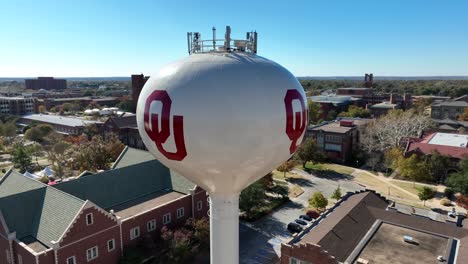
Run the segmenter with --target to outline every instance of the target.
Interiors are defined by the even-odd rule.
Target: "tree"
[[[286,178],[286,173],[291,171],[295,166],[295,162],[291,160],[287,160],[289,161],[286,161],[277,168],[277,170],[284,173],[283,177]]]
[[[210,227],[208,218],[204,217],[198,220],[193,220],[194,234],[194,238],[198,244],[199,244],[201,249],[208,249],[210,244]]]
[[[14,164],[15,164],[15,167],[19,168],[21,173],[23,173],[28,170],[31,166],[31,158],[28,154],[26,148],[21,143],[17,143],[14,147],[12,155],[12,159]]]
[[[419,199],[423,201],[424,207],[425,205],[425,201],[431,199],[435,196],[435,190],[429,187],[425,186],[421,188],[420,188],[418,192],[418,195]]]
[[[89,140],[95,136],[99,135],[100,133],[98,126],[95,124],[90,124],[85,126],[83,133],[84,134],[87,136]]]
[[[362,118],[368,118],[371,116],[371,112],[368,110],[354,105],[350,105],[347,112],[342,112],[337,116],[341,117],[345,117]]]
[[[331,197],[332,198],[338,200],[342,197],[342,194],[340,186],[338,186],[334,191]]]
[[[311,138],[307,138],[302,144],[299,148],[296,153],[296,158],[301,161],[304,169],[306,168],[306,162],[310,162],[314,163],[322,161],[324,158],[324,154],[318,148],[315,140]]]
[[[266,198],[266,191],[264,186],[260,181],[256,181],[241,192],[239,200],[239,209],[243,211],[248,215],[250,215],[256,208],[258,206],[264,203],[264,201]]]
[[[308,100],[309,121],[309,122],[313,123],[317,123],[321,118],[320,119],[321,113],[321,108],[320,104],[312,101],[313,100]]]
[[[403,158],[403,150],[397,147],[393,147],[384,154],[384,163],[387,168],[391,168],[392,170],[396,170],[399,166],[400,163]]]
[[[43,124],[39,124],[41,125],[37,125],[27,130],[25,134],[25,138],[32,141],[39,142],[39,143],[43,142],[45,137],[49,135],[49,134],[53,132],[53,128],[49,125]]]
[[[66,151],[70,148],[70,144],[64,141],[60,141],[53,145],[51,149],[52,150],[48,152],[48,158],[52,163],[53,169],[55,170],[57,178],[58,177],[63,177],[64,175],[64,168],[66,155]]]
[[[445,183],[449,187],[455,192],[459,192],[464,195],[468,195],[468,158],[464,158],[460,163],[460,171],[456,173],[451,174],[447,179]]]
[[[461,207],[467,210],[468,210],[468,197],[463,195],[459,195],[456,200],[456,204]]]
[[[74,169],[95,171],[98,170],[104,170],[108,168],[110,162],[114,161],[121,152],[125,146],[115,137],[110,137],[105,141],[99,136],[94,136],[91,140],[83,143],[75,147],[74,155],[72,164]]]
[[[43,105],[39,105],[38,109],[39,113],[45,113],[46,111],[46,107]]]
[[[429,167],[425,161],[417,156],[416,154],[412,154],[410,157],[402,159],[399,163],[399,170],[401,175],[410,179],[413,181],[413,187],[415,187],[415,181],[421,181],[428,180],[428,179],[430,175]]]
[[[328,205],[328,201],[321,192],[316,192],[310,197],[309,202],[309,204],[313,207],[319,210],[319,211],[323,211],[326,207]]]
[[[443,156],[436,150],[431,153],[431,155],[427,158],[427,162],[429,166],[429,170],[432,176],[432,180],[439,182],[442,180],[445,180],[446,176],[447,168],[448,168],[450,164],[450,160],[447,156]]]
[[[167,257],[171,263],[187,263],[188,258],[192,255],[190,254],[199,248],[197,247],[192,247],[192,241],[193,233],[186,229],[182,228],[172,231],[165,226],[161,230],[161,236],[167,245],[168,249]]]
[[[464,111],[458,118],[459,121],[468,121],[468,108],[466,107],[465,106]]]
[[[2,125],[1,133],[2,133],[1,135],[5,137],[10,138],[16,136],[16,126],[14,122],[8,122]]]

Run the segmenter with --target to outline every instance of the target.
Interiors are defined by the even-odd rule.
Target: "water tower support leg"
[[[239,196],[237,195],[231,197],[219,196],[215,194],[210,194],[210,199],[211,203],[210,210],[210,231],[211,243],[210,247],[211,259],[211,264],[239,264]]]

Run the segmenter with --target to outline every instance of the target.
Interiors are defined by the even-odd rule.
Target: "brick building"
[[[104,136],[108,133],[112,133],[116,134],[122,143],[132,148],[138,148],[136,149],[146,150],[145,146],[138,131],[136,119],[136,115],[132,114],[126,114],[119,116],[111,117],[104,123],[102,127]]]
[[[318,263],[323,264],[356,263],[360,264],[369,263],[410,263],[411,261],[419,263],[438,263],[437,258],[442,257],[446,263],[468,263],[468,230],[463,216],[460,214],[453,218],[426,210],[419,210],[412,212],[404,211],[391,206],[389,201],[373,191],[362,191],[347,194],[313,223],[287,243],[281,245],[281,264],[303,264]]]
[[[66,103],[76,103],[80,105],[81,107],[85,107],[89,105],[90,104],[97,104],[101,106],[113,107],[114,106],[119,102],[118,98],[114,97],[106,97],[92,96],[89,96],[85,97],[79,97],[57,98],[51,98],[39,99],[39,103],[40,102],[48,109]]]
[[[146,82],[150,77],[151,76],[145,76],[142,74],[138,74],[140,75],[131,75],[132,95],[132,101],[134,102],[135,108],[138,101],[138,99],[142,89]]]
[[[0,97],[0,113],[2,114],[17,115],[21,115],[37,113],[38,109],[37,99],[30,97]]]
[[[103,263],[110,264],[117,263],[125,249],[136,245],[141,237],[148,235],[157,239],[162,226],[176,227],[184,223],[190,217],[200,218],[207,215],[208,206],[206,192],[184,178],[172,172],[152,157],[148,152],[126,148],[110,171],[84,175],[75,180],[57,184],[52,187],[26,177],[10,170],[0,181],[0,263],[17,264],[54,264]]]
[[[52,77],[39,77],[36,79],[26,79],[25,82],[26,89],[37,90],[41,89],[50,90],[63,90],[67,88],[67,83],[65,79],[56,79]]]
[[[340,118],[334,121],[323,123],[319,125],[308,127],[307,132],[307,136],[311,137],[316,140],[318,148],[322,150],[331,160],[342,163],[351,162],[353,150],[356,149],[359,142],[359,132],[358,128],[370,122],[370,119],[352,118]]]
[[[465,101],[463,96],[461,99],[457,101],[456,100],[439,102],[432,104],[431,109],[431,117],[434,119],[444,119],[457,120],[460,115],[462,115],[465,109],[468,108],[468,102]]]

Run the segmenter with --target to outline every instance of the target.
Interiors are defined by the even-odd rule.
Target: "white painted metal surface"
[[[194,54],[167,66],[151,76],[145,85],[140,95],[137,108],[137,122],[142,139],[150,152],[165,165],[191,180],[209,192],[211,199],[211,264],[238,264],[238,195],[245,187],[268,173],[290,157],[302,140],[307,122],[307,103],[303,89],[295,77],[280,65],[252,53],[236,52],[215,52]]]

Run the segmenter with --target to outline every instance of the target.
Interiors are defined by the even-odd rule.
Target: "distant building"
[[[371,121],[370,119],[350,118],[340,118],[336,120],[307,128],[307,135],[315,139],[317,143],[318,148],[322,150],[331,160],[342,163],[351,162],[353,150],[356,150],[359,142],[359,127],[364,125]]]
[[[41,89],[50,90],[63,90],[67,88],[67,83],[65,79],[56,79],[52,77],[39,77],[36,79],[26,79],[25,82],[26,89],[37,90]]]
[[[468,121],[461,121],[445,118],[443,119],[432,119],[432,120],[437,126],[435,130],[438,132],[457,133],[467,134],[468,132]]]
[[[21,115],[37,113],[38,109],[37,99],[30,97],[0,97],[0,113],[3,114],[16,115],[20,116]]]
[[[78,103],[80,106],[85,107],[93,103],[93,104],[97,104],[101,106],[113,107],[114,106],[119,102],[118,98],[114,97],[105,97],[93,96],[89,96],[87,97],[82,97],[60,98],[56,98],[38,99],[40,100],[38,101],[43,103],[47,109],[66,103]]]
[[[386,115],[390,110],[400,109],[400,105],[393,103],[387,102],[383,102],[381,103],[375,104],[368,107],[374,117],[378,117],[382,115]]]
[[[207,195],[205,191],[183,177],[171,171],[147,152],[126,148],[110,170],[93,174],[87,173],[76,179],[56,184],[52,187],[31,179],[12,171],[7,172],[0,180],[0,253],[0,263],[47,264],[78,264],[87,263],[118,264],[124,250],[134,247],[149,237],[153,239],[160,239],[160,229],[164,226],[171,228],[182,226],[190,216],[197,219],[208,215]]]
[[[357,104],[356,102],[360,100],[349,96],[341,96],[333,94],[329,94],[327,95],[321,95],[308,97],[308,99],[320,105],[320,114],[319,119],[325,119],[332,110],[337,114],[348,110],[349,105],[353,104]]]
[[[431,117],[434,119],[446,119],[457,120],[460,115],[464,113],[464,109],[468,108],[468,102],[462,99],[465,97],[461,97],[459,101],[454,100],[452,101],[446,101],[433,103],[431,107]]]
[[[149,76],[145,76],[142,74],[138,74],[140,75],[133,75],[131,76],[132,92],[132,100],[136,106],[140,94],[142,89],[146,82],[150,77]]]
[[[454,219],[432,211],[421,209],[405,210],[393,207],[389,201],[373,191],[362,191],[347,194],[330,209],[289,242],[281,245],[281,264],[291,264],[314,263],[327,264],[350,263],[362,264],[367,263],[385,263],[400,264],[413,262],[418,263],[437,263],[439,256],[447,263],[468,263],[468,250],[465,250],[468,245],[468,230],[465,224],[464,214],[458,214]]]
[[[132,114],[125,114],[122,116],[117,116],[111,117],[104,123],[102,127],[104,135],[108,133],[112,133],[116,134],[122,143],[130,147],[138,149],[146,150],[145,146],[138,131],[136,117],[136,115]]]
[[[62,116],[57,115],[37,114],[32,114],[21,116],[17,121],[17,125],[25,127],[29,126],[34,123],[41,124],[47,124],[52,126],[56,132],[67,135],[81,135],[85,129],[89,125],[97,125],[99,126],[103,123],[99,122],[90,120],[86,120],[78,118]]]
[[[448,170],[451,169],[456,170],[458,162],[465,157],[468,157],[468,135],[436,132],[424,135],[419,138],[406,138],[402,139],[403,143],[400,145],[405,145],[405,151],[404,153],[405,157],[411,156],[412,154],[421,155],[432,155],[434,151],[437,151],[440,155],[448,157],[451,159],[452,168],[447,168]]]

